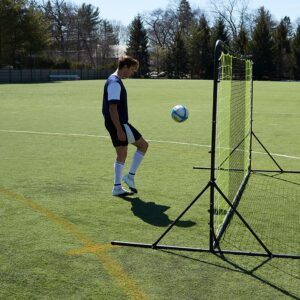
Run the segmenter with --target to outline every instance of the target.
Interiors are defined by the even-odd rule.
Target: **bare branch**
[[[238,34],[238,29],[245,25],[247,21],[248,13],[248,0],[210,0],[211,5],[212,9],[212,13],[222,18],[226,22],[231,34],[233,38],[236,38]]]

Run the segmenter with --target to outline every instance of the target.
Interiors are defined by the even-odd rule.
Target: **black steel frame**
[[[179,215],[160,236],[155,242],[151,244],[144,243],[117,241],[112,241],[111,244],[114,245],[145,248],[175,250],[195,252],[209,252],[215,254],[224,254],[241,255],[256,256],[274,258],[285,258],[300,259],[300,254],[292,254],[272,253],[269,249],[240,213],[237,209],[238,204],[240,199],[252,173],[258,172],[289,173],[300,174],[300,170],[283,170],[268,150],[258,138],[253,131],[253,80],[251,80],[251,112],[250,137],[250,150],[249,158],[250,162],[248,171],[237,193],[232,202],[227,197],[216,183],[215,165],[216,143],[217,108],[218,78],[218,69],[219,61],[222,51],[230,52],[230,50],[222,41],[218,40],[215,45],[214,64],[214,76],[213,99],[212,124],[211,149],[211,167],[194,167],[194,169],[210,170],[210,179],[208,183],[192,201]],[[194,204],[209,188],[210,192],[210,206],[209,210],[210,216],[209,226],[210,230],[209,237],[209,248],[204,248],[186,247],[180,246],[159,244],[160,242],[174,226]],[[258,252],[236,251],[221,249],[220,241],[234,213],[238,217],[261,246],[264,252]],[[252,141],[254,137],[256,140],[265,151],[279,170],[272,170],[252,169]],[[227,203],[230,209],[217,235],[214,229],[214,204],[215,192],[218,192]],[[218,168],[218,170],[239,171],[245,171],[241,169],[228,169]]]

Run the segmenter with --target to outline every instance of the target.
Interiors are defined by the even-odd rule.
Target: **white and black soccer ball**
[[[183,122],[187,120],[189,115],[189,112],[187,108],[183,105],[177,105],[173,107],[171,111],[171,117],[172,117],[174,121],[179,122]]]

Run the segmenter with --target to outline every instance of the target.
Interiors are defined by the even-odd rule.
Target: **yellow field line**
[[[0,187],[0,193],[5,195],[16,200],[26,206],[41,214],[49,220],[53,222],[61,227],[67,231],[76,239],[83,244],[82,248],[74,250],[69,250],[68,253],[70,255],[78,255],[86,253],[91,253],[95,254],[97,258],[101,263],[105,270],[117,281],[119,285],[130,298],[140,300],[147,300],[148,298],[138,287],[135,282],[134,282],[120,265],[120,264],[109,256],[104,253],[107,250],[112,248],[113,246],[109,244],[99,244],[95,243],[78,229],[74,224],[58,215],[57,215],[46,208],[36,203],[32,200],[14,192],[8,190],[4,188]]]
[[[79,255],[88,253],[92,253],[95,254],[99,252],[104,252],[112,248],[112,247],[115,248],[115,246],[113,246],[110,244],[92,244],[94,245],[84,247],[77,249],[72,249],[68,251],[68,254],[71,255]]]

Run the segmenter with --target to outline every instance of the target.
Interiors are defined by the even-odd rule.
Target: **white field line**
[[[277,113],[267,112],[254,112],[254,114],[260,114],[275,115],[279,115],[288,116],[292,115],[299,116],[300,114],[300,113],[283,113],[285,112],[280,113],[276,112]]]
[[[58,136],[79,137],[88,137],[99,138],[108,139],[111,137],[107,136],[88,134],[64,133],[46,132],[30,131],[12,130],[0,129],[0,132],[13,133],[35,134],[38,135],[54,135]],[[201,147],[210,148],[211,146],[212,145],[207,145],[191,143],[183,142],[172,141],[156,140],[149,139],[146,141],[157,143],[169,144],[184,145],[197,147]],[[271,155],[285,158],[292,159],[300,160],[300,157],[274,153],[270,153]],[[253,153],[266,155],[268,154],[264,152],[252,151]]]

